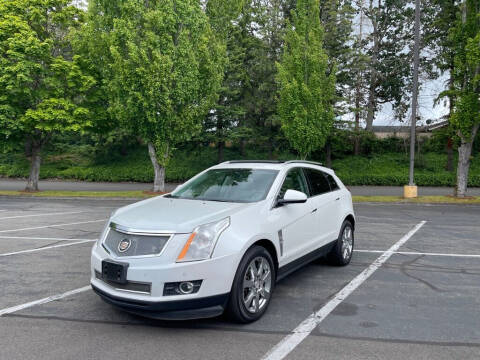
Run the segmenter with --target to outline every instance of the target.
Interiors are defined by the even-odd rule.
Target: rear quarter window
[[[329,192],[331,191],[329,183],[325,175],[322,171],[317,170],[308,168],[304,168],[305,173],[307,177],[310,187],[310,195],[313,196]]]
[[[325,174],[326,177],[331,189],[331,191],[334,191],[339,189],[338,183],[336,181],[330,174]]]

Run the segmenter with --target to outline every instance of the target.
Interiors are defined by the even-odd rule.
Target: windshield
[[[237,202],[256,202],[265,199],[276,176],[279,171],[274,170],[254,169],[212,169],[204,173],[192,181],[172,193],[169,197],[185,199],[192,199],[212,201]]]

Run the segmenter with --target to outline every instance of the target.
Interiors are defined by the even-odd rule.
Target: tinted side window
[[[308,189],[303,173],[300,168],[296,168],[289,171],[286,176],[282,186],[279,194],[279,198],[282,199],[286,191],[290,189],[300,191],[304,193],[308,196]]]
[[[329,192],[330,190],[330,186],[323,172],[314,169],[304,168],[305,172],[307,176],[310,186],[310,195],[313,196]]]
[[[325,174],[326,178],[330,185],[331,191],[338,190],[339,188],[338,184],[337,183],[333,177],[329,174]]]

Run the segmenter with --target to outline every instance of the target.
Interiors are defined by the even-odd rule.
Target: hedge
[[[153,178],[153,170],[146,149],[141,148],[134,151],[125,157],[116,158],[110,164],[96,161],[94,157],[87,159],[83,157],[79,159],[73,154],[47,154],[41,168],[40,179],[61,179],[110,182],[151,182]],[[408,156],[403,153],[387,153],[382,155],[362,156],[347,156],[333,161],[333,168],[346,185],[370,185],[401,186],[408,183]],[[166,181],[171,182],[181,182],[191,177],[200,171],[216,163],[216,150],[207,146],[191,149],[177,150],[166,169]],[[415,183],[420,186],[455,186],[455,173],[449,172],[444,169],[446,158],[445,154],[431,153],[421,155],[418,159],[415,174]],[[28,160],[21,154],[0,155],[0,177],[26,178],[30,170]],[[226,159],[244,158],[257,159],[268,158],[269,153],[263,153],[250,149],[242,156],[234,149],[226,149],[225,154]],[[478,157],[473,157],[469,179],[469,187],[480,187],[480,162]],[[296,156],[286,153],[274,154],[275,158],[291,159]]]

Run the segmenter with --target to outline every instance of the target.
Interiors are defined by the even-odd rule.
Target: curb
[[[31,199],[42,200],[82,200],[105,201],[111,200],[112,201],[139,201],[148,199],[153,197],[144,197],[140,198],[136,197],[114,197],[72,196],[46,196],[24,195],[0,195],[0,199],[26,199],[33,200]],[[386,202],[378,201],[353,201],[354,204],[382,205],[388,204],[399,205],[425,205],[429,206],[442,205],[450,205],[473,206],[480,206],[480,203],[466,203],[432,202],[417,202],[403,201],[390,201]]]
[[[69,196],[38,196],[30,195],[32,196],[26,195],[0,195],[0,199],[34,199],[57,200],[95,200],[99,201],[108,200],[116,200],[114,201],[122,200],[133,201],[137,200],[138,201],[148,199],[149,197],[140,198],[124,197],[93,197],[85,196],[81,197]]]

